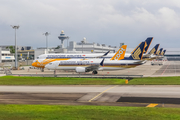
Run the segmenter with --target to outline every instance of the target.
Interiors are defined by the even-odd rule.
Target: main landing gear
[[[93,74],[97,74],[98,73],[95,69],[92,73]]]
[[[41,72],[44,72],[44,69],[42,67]]]

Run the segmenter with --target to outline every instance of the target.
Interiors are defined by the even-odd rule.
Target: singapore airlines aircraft
[[[52,70],[74,70],[79,73],[82,73],[92,71],[93,74],[97,74],[98,72],[96,71],[107,70],[118,70],[133,67],[135,67],[139,65],[143,64],[142,58],[144,51],[146,43],[144,42],[142,42],[133,52],[128,59],[123,59],[125,54],[126,49],[126,45],[123,45],[120,49],[111,59],[107,59],[103,58],[103,60],[101,59],[90,59],[86,60],[78,59],[73,59],[62,61],[55,61],[48,64],[45,67]]]
[[[156,44],[150,51],[148,54],[143,55],[143,60],[151,60],[156,59],[157,55],[156,57],[157,51],[158,49],[160,44]]]
[[[109,59],[113,57],[114,55],[114,53],[111,53],[107,54],[107,53],[103,55],[102,53],[93,53],[89,54],[44,54],[37,57],[38,58],[34,60],[32,64],[32,66],[37,67],[42,69],[42,73],[44,70],[45,65],[51,62],[56,61],[64,60],[77,59],[85,59],[100,58],[107,58]],[[145,41],[147,45],[146,44],[145,51],[147,52],[150,45],[153,39],[153,37],[150,37],[145,40]],[[127,58],[131,55],[130,53],[126,53],[125,56],[125,58]]]
[[[165,55],[166,50],[163,50],[163,51],[158,54],[160,55],[157,55],[156,59],[160,59],[164,58],[164,53]]]
[[[162,53],[161,51],[161,56],[164,56],[166,51],[165,49]]]
[[[161,53],[163,49],[164,48],[160,48],[156,55],[159,55],[157,56],[161,55]]]

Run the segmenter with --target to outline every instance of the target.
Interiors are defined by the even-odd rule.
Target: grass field
[[[2,76],[4,77],[0,77],[0,85],[120,85],[125,84],[125,79],[114,79],[104,78],[106,79],[100,78],[65,78],[47,77],[29,77],[7,76]],[[180,85],[180,77],[149,77],[145,78],[135,78],[129,81],[128,85]]]
[[[64,78],[48,77],[25,77],[9,76],[2,76],[4,77],[0,77],[0,85],[114,85],[121,84],[125,83],[125,79],[109,79],[93,78]]]
[[[135,78],[129,81],[129,84],[132,85],[145,85],[143,84],[148,85],[180,85],[180,77],[148,77],[144,78]]]
[[[52,105],[0,105],[0,120],[179,120],[180,118],[180,109],[178,108],[154,108],[134,107],[127,107],[107,106],[78,106]]]

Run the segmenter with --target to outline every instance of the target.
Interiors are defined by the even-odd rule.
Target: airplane
[[[166,50],[164,50],[159,54],[161,55],[157,56],[157,59],[161,59],[164,58],[164,53],[165,55]]]
[[[163,49],[164,48],[160,48],[156,55],[159,55],[157,56],[161,55],[161,53]]]
[[[148,54],[149,54],[152,55],[150,54],[156,55],[157,54],[157,50],[158,50],[160,44],[156,44],[151,50]]]
[[[102,55],[102,53],[98,53],[84,54],[80,53],[82,54],[44,54],[37,57],[38,58],[34,60],[32,64],[32,66],[39,68],[41,68],[41,71],[44,72],[44,69],[45,65],[51,62],[56,61],[63,60],[78,59],[91,59],[95,57],[100,58],[107,58],[109,59],[113,57],[114,55],[114,53],[111,53]],[[148,50],[148,49],[153,39],[153,37],[149,37],[144,41],[148,44],[147,45],[145,49],[147,52]],[[130,53],[126,53],[125,56],[127,58],[131,55]]]
[[[151,60],[156,59],[157,55],[156,57],[157,51],[158,49],[160,44],[156,44],[150,51],[148,54],[143,55],[143,60]]]
[[[110,59],[104,59],[106,58],[100,59],[89,59],[85,60],[79,59],[73,59],[62,61],[55,61],[50,63],[45,66],[45,68],[53,70],[74,70],[78,73],[81,73],[93,71],[92,74],[97,74],[98,72],[96,71],[109,70],[119,70],[127,68],[135,67],[139,65],[143,64],[143,63],[142,59],[146,43],[147,42],[142,42],[133,52],[128,58],[129,59],[123,59],[125,55],[125,51],[127,50],[123,50],[128,46],[124,45],[123,45],[115,55]]]
[[[145,51],[144,49],[144,54],[146,54],[147,53],[153,39],[153,37],[148,37],[150,38],[147,38],[145,42],[146,42]]]
[[[167,50],[163,50],[163,52],[161,52],[161,55],[164,56],[166,51]]]

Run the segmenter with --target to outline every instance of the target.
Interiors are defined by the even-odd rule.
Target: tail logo
[[[118,60],[126,49],[121,48],[121,50],[119,50],[119,52],[115,57],[114,59]]]
[[[157,54],[158,56],[160,53],[160,49]]]
[[[141,53],[141,49],[139,48],[133,53],[135,54],[132,54],[133,59],[140,59],[139,56]]]
[[[157,49],[153,48],[150,53],[150,54],[154,54],[156,50]]]
[[[164,51],[162,51],[161,55],[164,55]]]
[[[146,45],[145,43],[145,48],[148,47],[147,43]],[[146,52],[145,50],[144,52]]]

